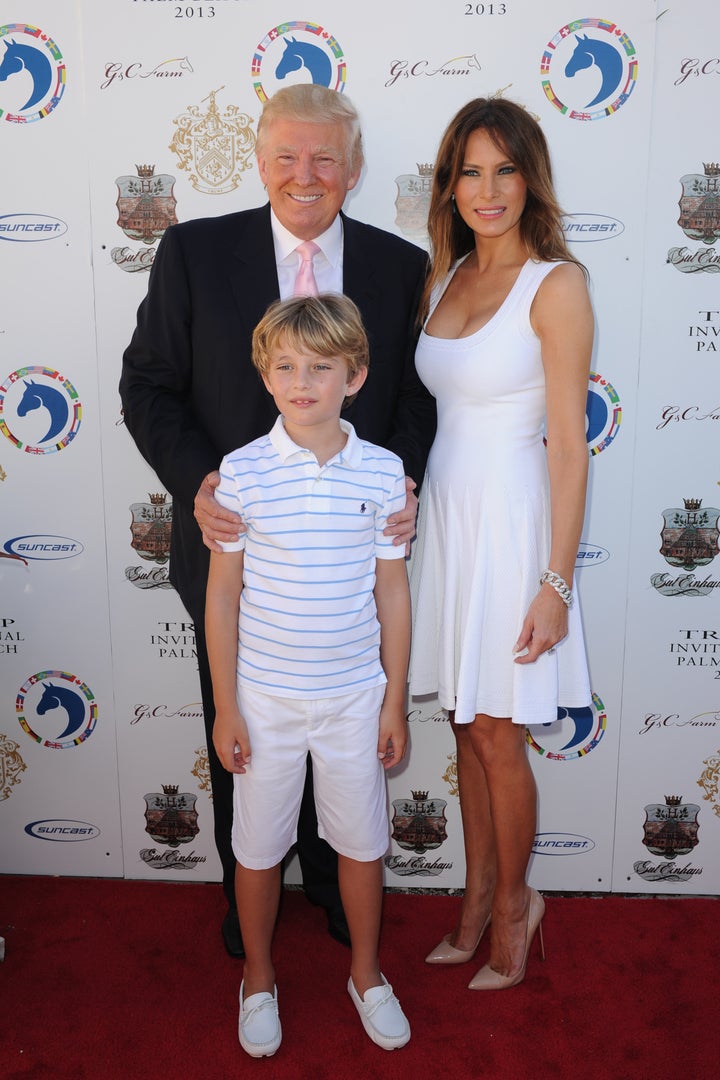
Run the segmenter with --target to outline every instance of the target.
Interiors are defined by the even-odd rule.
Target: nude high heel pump
[[[490,922],[492,915],[488,914],[474,947],[470,950],[459,949],[449,943],[450,934],[446,935],[435,949],[424,959],[427,964],[460,964],[470,961],[474,956],[481,940]]]
[[[514,976],[505,976],[492,969],[488,963],[477,973],[468,985],[471,990],[497,990],[513,987],[524,980],[529,949],[536,931],[539,931],[539,937],[542,960],[546,959],[542,931],[542,920],[545,910],[545,905],[542,896],[535,890],[531,888],[528,910],[525,949],[521,968]]]

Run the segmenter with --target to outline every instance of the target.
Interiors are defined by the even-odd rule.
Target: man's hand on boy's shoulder
[[[380,712],[379,723],[378,757],[385,770],[389,769],[399,764],[405,754],[408,740],[407,723],[404,707],[383,704]]]
[[[222,506],[214,497],[214,492],[220,481],[220,473],[214,470],[204,478],[194,499],[194,515],[202,533],[203,543],[212,551],[218,552],[223,551],[218,542],[231,543],[237,541],[240,533],[247,530],[240,516]]]

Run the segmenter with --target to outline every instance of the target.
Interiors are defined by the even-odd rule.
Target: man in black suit
[[[412,539],[417,501],[412,490],[422,479],[435,428],[435,403],[420,382],[414,369],[415,321],[426,269],[426,253],[394,235],[346,217],[341,211],[345,196],[358,182],[363,162],[358,114],[345,96],[320,86],[303,84],[282,89],[266,104],[258,126],[257,163],[270,200],[264,207],[219,217],[191,221],[168,228],[159,246],[133,338],[124,356],[120,389],[126,426],[143,454],[173,498],[170,577],[194,622],[213,794],[216,845],[221,859],[228,910],[221,930],[230,955],[243,955],[233,892],[235,862],[231,847],[233,777],[221,767],[212,743],[214,708],[204,632],[204,612],[209,553],[217,541],[237,538],[238,519],[213,501],[218,464],[225,453],[269,431],[277,411],[250,361],[251,333],[271,301],[292,295],[299,265],[298,242],[314,239],[318,248],[312,264],[319,291],[344,292],[359,305],[370,342],[371,361],[368,381],[346,414],[361,436],[395,451],[405,463],[409,502],[389,529],[398,544]],[[327,910],[330,934],[349,944],[338,888],[336,854],[317,834],[310,768],[298,831],[298,849],[306,895]]]

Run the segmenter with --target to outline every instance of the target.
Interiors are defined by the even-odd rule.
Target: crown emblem
[[[667,806],[676,807],[681,805],[682,801],[682,796],[672,795],[665,795],[665,801]]]
[[[711,162],[709,163],[703,163],[704,171],[706,176],[720,176],[720,163],[714,162],[716,163]]]
[[[417,163],[418,175],[425,178],[432,178],[434,171],[434,163]]]
[[[179,785],[169,785],[163,784],[162,786],[164,794],[172,796],[177,795],[179,790]]]
[[[700,509],[702,504],[702,500],[693,498],[691,499],[683,499],[685,509],[689,511],[696,511]]]
[[[160,506],[165,505],[166,499],[166,493],[149,493],[149,498],[152,505]]]
[[[136,165],[136,169],[138,177],[148,179],[154,177],[155,165]]]
[[[415,801],[422,802],[427,800],[429,792],[427,790],[421,791],[412,790],[412,796]]]

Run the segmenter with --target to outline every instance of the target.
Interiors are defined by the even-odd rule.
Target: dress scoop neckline
[[[478,329],[467,335],[448,337],[442,337],[427,333],[426,327],[428,322],[438,305],[456,272],[462,264],[473,252],[469,252],[452,267],[445,280],[439,296],[423,326],[421,332],[425,337],[432,341],[450,341],[454,342],[467,341],[488,330],[501,314],[508,304],[529,265],[533,263],[532,257],[528,257],[521,267],[510,289],[501,303],[488,320]]]

